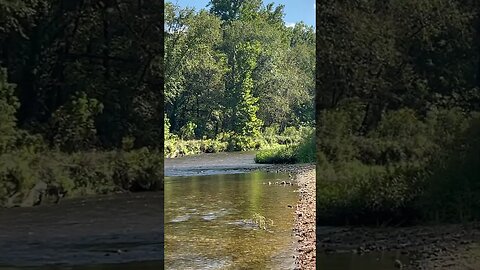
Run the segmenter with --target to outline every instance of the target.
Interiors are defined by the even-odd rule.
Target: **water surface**
[[[0,209],[0,269],[133,269],[162,269],[163,263],[163,196],[161,192],[144,192],[146,193],[121,194],[64,200],[59,204],[25,208]]]
[[[220,174],[243,173],[248,169],[261,168],[268,165],[262,164],[258,164],[254,163],[255,151],[250,151],[246,152],[227,152],[203,154],[174,158],[165,159],[165,176],[187,176]]]
[[[293,257],[295,240],[292,231],[294,220],[294,212],[293,208],[297,201],[298,197],[293,186],[269,185],[264,183],[288,180],[288,175],[259,172],[254,173],[166,177],[165,184],[165,269],[292,269],[294,261]],[[254,215],[259,215],[273,221],[266,229],[260,228],[252,221]]]

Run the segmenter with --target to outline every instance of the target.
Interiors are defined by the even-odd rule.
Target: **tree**
[[[8,82],[7,71],[4,67],[0,67],[0,153],[4,153],[12,147],[16,137],[16,119],[15,114],[19,104],[14,92],[15,90],[15,85]]]
[[[254,87],[254,82],[252,76],[253,71],[257,65],[257,60],[261,50],[259,43],[253,43],[247,42],[238,45],[236,53],[237,61],[238,66],[236,70],[237,74],[233,76],[236,78],[235,84],[236,86],[233,93],[236,104],[235,109],[234,126],[234,130],[245,136],[258,136],[262,122],[261,120],[257,118],[258,104],[258,98],[253,96],[252,91]]]

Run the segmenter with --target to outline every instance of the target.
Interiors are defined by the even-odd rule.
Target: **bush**
[[[351,123],[349,119],[349,114],[345,111],[324,111],[320,113],[317,122],[317,149],[322,152],[329,161],[334,162],[342,162],[355,159],[358,155],[358,150],[354,142],[354,131]]]
[[[297,145],[313,133],[314,128],[308,127],[303,127],[297,128],[293,127],[289,127],[280,133],[279,128],[276,124],[270,127],[266,127],[262,135],[256,137],[240,135],[233,132],[224,132],[217,134],[215,138],[210,139],[204,138],[200,140],[186,140],[180,139],[177,135],[171,134],[165,142],[165,157],[170,158],[187,155],[203,153],[211,153],[227,151],[245,151],[275,148],[281,145]],[[312,156],[311,149],[304,148],[302,160],[309,160],[313,161]]]
[[[133,191],[160,190],[163,185],[163,154],[145,149],[127,152],[79,152],[72,154],[51,151],[35,153],[25,150],[21,150],[6,154],[0,155],[0,205],[5,205],[9,198],[16,195],[20,199],[24,198],[35,184],[40,180],[50,185],[55,186],[67,192],[68,197],[73,197],[94,194],[105,194],[120,191]]]
[[[283,146],[278,146],[274,148],[270,149],[263,150],[258,152],[255,157],[255,162],[265,164],[265,163],[270,164],[296,163],[297,159],[295,155],[295,147],[291,146],[285,146],[281,145]]]
[[[187,124],[180,129],[180,137],[184,140],[193,140],[195,137],[195,130],[197,127],[197,125],[196,124],[192,122],[188,122]]]
[[[86,97],[88,96],[82,92],[76,94],[67,104],[62,106],[53,114],[51,122],[52,127],[51,132],[52,141],[63,151],[71,152],[89,149],[96,144],[97,136],[97,131],[95,125],[95,117],[102,112],[103,106],[98,100]]]
[[[316,158],[315,136],[311,131],[308,137],[303,138],[303,142],[297,145],[281,145],[271,148],[259,151],[256,155],[255,160],[256,163],[267,163],[271,164],[290,163],[305,163],[314,162]]]
[[[340,225],[353,225],[357,224],[368,225],[389,225],[410,224],[416,221],[420,216],[414,206],[414,201],[420,190],[417,179],[416,171],[412,169],[408,170],[404,168],[387,169],[380,166],[370,166],[357,162],[345,164],[341,167],[335,168],[332,178],[332,171],[327,171],[330,175],[320,172],[318,177],[323,180],[317,182],[317,219],[321,224]]]
[[[474,117],[469,123],[470,128],[465,131],[463,135],[456,139],[454,145],[441,155],[438,155],[433,163],[429,168],[430,174],[426,177],[425,186],[425,193],[418,201],[418,208],[422,210],[425,220],[430,220],[439,222],[466,221],[476,220],[480,219],[480,169],[480,128],[480,117]]]

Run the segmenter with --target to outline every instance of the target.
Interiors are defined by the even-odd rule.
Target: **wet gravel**
[[[315,234],[316,226],[315,222],[316,220],[316,205],[315,172],[314,168],[310,168],[306,171],[301,171],[296,177],[296,181],[299,187],[299,201],[296,207],[295,218],[295,224],[294,228],[295,234],[298,238],[298,248],[297,246],[298,256],[296,259],[296,269],[315,269],[316,261],[316,232]]]
[[[463,225],[458,224],[450,225],[424,226],[375,228],[361,227],[350,228],[346,227],[317,227],[318,251],[327,254],[349,252],[359,254],[367,254],[371,252],[386,251],[399,251],[410,260],[401,262],[402,269],[456,269],[460,270],[475,269],[480,269],[480,223],[470,223]]]

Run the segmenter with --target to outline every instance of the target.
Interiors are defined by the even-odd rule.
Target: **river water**
[[[163,196],[161,192],[146,192],[148,193],[122,194],[65,200],[59,204],[25,208],[0,209],[0,269],[75,269],[79,270],[122,269],[163,269]]]
[[[224,153],[198,156],[171,160],[166,161],[165,171],[168,176],[165,180],[165,265],[167,269],[293,269],[294,263],[295,240],[292,231],[294,220],[294,208],[298,198],[294,186],[275,185],[275,182],[289,181],[288,175],[257,171],[246,173],[245,169],[261,167],[253,163],[253,153]],[[265,218],[267,225],[261,228],[254,221]],[[198,160],[209,160],[200,166]]]

